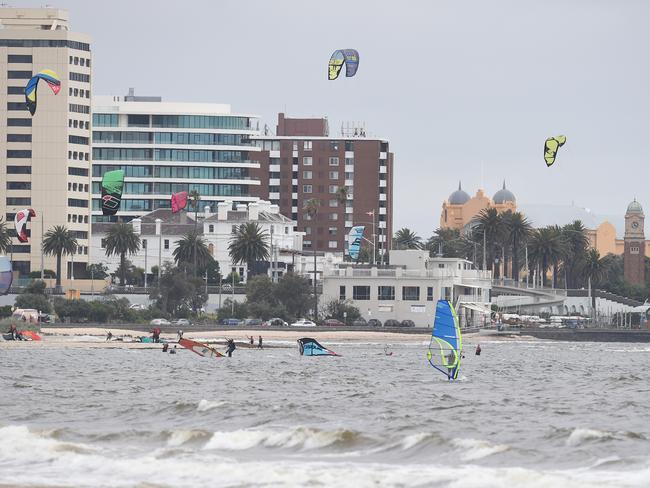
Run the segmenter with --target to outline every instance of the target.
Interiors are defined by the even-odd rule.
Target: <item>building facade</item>
[[[201,198],[200,211],[207,205],[215,212],[217,202],[228,200],[243,203],[258,200],[258,191],[253,189],[261,183],[251,174],[260,164],[252,160],[251,154],[260,150],[249,141],[257,133],[255,116],[232,113],[229,105],[206,103],[183,103],[163,102],[160,97],[135,96],[132,89],[126,97],[97,97],[94,103],[93,127],[92,220],[96,222],[127,221],[155,210],[170,208],[171,193],[197,190]],[[104,173],[116,169],[125,170],[125,180],[121,208],[115,216],[103,216],[101,210],[101,180]]]
[[[88,261],[90,232],[90,190],[91,77],[92,55],[89,35],[71,32],[66,11],[48,8],[34,9],[0,8],[0,79],[6,88],[0,94],[0,109],[3,122],[0,126],[0,150],[4,159],[0,166],[0,186],[4,192],[0,202],[0,214],[9,222],[13,221],[16,212],[25,208],[33,208],[37,216],[28,224],[29,242],[23,244],[13,238],[12,255],[13,269],[23,275],[42,269],[56,269],[54,256],[45,256],[42,262],[41,243],[43,233],[56,225],[65,225],[78,240],[77,256],[63,256],[62,272],[70,276],[73,261],[77,276],[82,275]],[[24,89],[30,78],[43,69],[50,69],[57,73],[61,81],[61,91],[55,96],[41,80],[39,86],[36,112],[33,117],[26,108]]]
[[[427,251],[407,250],[392,250],[390,258],[391,264],[388,268],[364,267],[345,264],[326,270],[323,282],[323,303],[334,300],[348,300],[359,309],[365,320],[377,319],[384,323],[388,318],[400,321],[411,320],[419,327],[432,327],[434,319],[437,300],[442,299],[450,300],[456,307],[462,327],[483,325],[490,315],[491,272],[474,269],[471,262],[455,258],[430,258]]]
[[[646,242],[644,232],[644,215],[642,206],[635,200],[629,204],[625,216],[624,254],[623,252],[624,267],[624,278],[630,283],[637,285],[645,285],[645,266]]]
[[[305,233],[303,244],[305,250],[323,252],[344,252],[346,248],[346,236],[353,225],[365,225],[365,246],[376,245],[377,253],[382,255],[391,248],[393,220],[393,157],[387,139],[366,137],[364,131],[352,130],[337,137],[330,136],[326,119],[298,119],[286,118],[281,112],[275,135],[261,135],[252,137],[253,142],[261,151],[252,154],[251,159],[255,158],[261,167],[253,173],[263,182],[255,190],[260,198],[278,205],[282,214],[289,216],[297,222],[297,230]],[[317,215],[312,218],[305,209],[306,202],[313,199],[319,200],[320,204]]]
[[[470,197],[470,195],[462,189],[461,183],[459,181],[458,189],[451,194],[448,199],[443,202],[440,220],[440,228],[445,229],[453,229],[462,230],[471,223],[474,218],[482,211],[489,208],[494,208],[500,213],[507,211],[507,210],[516,211],[517,208],[516,199],[513,193],[507,189],[504,181],[502,189],[496,192],[493,198],[489,198],[482,189],[479,189],[474,197]]]

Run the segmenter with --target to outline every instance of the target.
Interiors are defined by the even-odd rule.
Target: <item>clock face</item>
[[[639,223],[637,221],[633,221],[631,224],[632,228],[637,229],[639,227]]]

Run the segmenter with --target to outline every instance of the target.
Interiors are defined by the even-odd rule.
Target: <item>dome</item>
[[[462,190],[460,181],[459,183],[458,190],[454,191],[448,198],[449,204],[456,205],[462,205],[466,203],[470,200],[470,196],[466,192]]]
[[[501,204],[509,202],[515,203],[516,199],[513,193],[509,190],[506,187],[505,181],[503,182],[503,188],[495,193],[493,200],[495,204]]]
[[[629,204],[627,208],[627,214],[633,213],[638,214],[643,214],[643,209],[641,205],[634,198],[634,201]]]

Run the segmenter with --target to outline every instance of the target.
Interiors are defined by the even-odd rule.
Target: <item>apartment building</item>
[[[78,244],[77,256],[63,256],[63,269],[67,271],[65,278],[70,276],[73,261],[77,276],[82,275],[88,261],[90,229],[90,148],[92,83],[91,78],[92,57],[90,35],[71,32],[66,11],[52,8],[33,9],[11,8],[0,8],[0,79],[5,88],[0,93],[0,153],[4,156],[0,166],[0,185],[4,194],[0,201],[0,215],[11,223],[17,211],[26,208],[33,208],[37,215],[28,226],[29,242],[23,244],[13,237],[11,253],[14,270],[23,275],[45,268],[55,269],[55,257],[47,256],[41,261],[41,240],[44,232],[56,225],[65,225],[76,236]],[[43,69],[50,69],[57,73],[61,81],[61,91],[55,96],[43,81],[39,84],[37,112],[32,116],[26,107],[24,89],[30,78]]]
[[[393,193],[393,157],[387,139],[367,136],[363,128],[357,127],[342,130],[340,136],[330,136],[327,119],[304,119],[288,118],[280,112],[275,135],[264,134],[252,137],[252,142],[261,150],[250,157],[257,161],[260,167],[252,173],[260,178],[261,184],[255,190],[260,198],[279,205],[280,212],[297,222],[297,230],[304,232],[303,246],[305,250],[343,253],[346,248],[346,236],[353,225],[366,225],[364,245],[371,251],[373,243],[381,257],[391,248]],[[305,209],[306,203],[313,198],[320,204],[316,217],[310,216]]]
[[[251,144],[250,137],[258,134],[256,116],[233,114],[228,104],[163,102],[161,97],[135,95],[133,89],[124,97],[97,96],[94,102],[93,117],[92,222],[128,221],[158,209],[169,209],[171,193],[197,190],[201,197],[200,210],[208,206],[214,212],[218,202],[227,200],[242,203],[258,201],[257,192],[253,189],[261,183],[252,176],[252,171],[259,168],[259,163],[252,161],[249,155],[260,150]],[[104,173],[116,169],[125,170],[125,182],[121,207],[116,216],[103,216],[101,210],[101,181]]]

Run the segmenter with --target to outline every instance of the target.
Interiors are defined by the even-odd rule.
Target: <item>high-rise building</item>
[[[11,252],[14,270],[23,274],[40,270],[42,264],[47,269],[55,269],[55,257],[47,256],[41,261],[41,240],[43,232],[57,225],[66,225],[78,241],[77,256],[63,256],[63,278],[71,276],[71,262],[81,275],[88,260],[90,224],[90,187],[91,57],[90,36],[71,32],[66,11],[48,8],[38,9],[0,8],[0,78],[4,87],[0,95],[0,151],[4,159],[0,165],[0,183],[3,193],[0,203],[0,214],[11,223],[16,212],[25,208],[33,208],[37,215],[28,225],[30,237],[28,243],[21,244],[14,238]],[[26,107],[24,89],[30,78],[43,69],[50,69],[57,73],[61,81],[61,91],[55,96],[43,81],[39,83],[37,112],[32,116]]]
[[[216,213],[216,202],[228,200],[237,203],[245,203],[258,200],[256,188],[261,183],[251,175],[259,166],[250,155],[260,150],[251,143],[250,137],[258,134],[256,116],[233,114],[229,105],[209,103],[185,103],[163,102],[161,97],[136,96],[131,89],[129,95],[122,97],[95,97],[93,111],[92,220],[96,222],[127,221],[160,208],[170,208],[171,193],[197,190],[201,199],[199,211],[203,212],[207,206]],[[103,216],[101,209],[101,181],[103,173],[118,169],[125,170],[125,182],[120,210],[113,216]]]
[[[393,158],[387,139],[366,136],[365,129],[361,127],[342,129],[340,137],[329,136],[327,119],[291,119],[280,113],[275,135],[261,135],[251,138],[261,151],[253,156],[260,163],[260,169],[253,173],[259,177],[262,183],[257,189],[259,197],[279,205],[281,213],[297,222],[297,230],[305,232],[303,243],[304,249],[331,252],[343,252],[346,248],[346,236],[353,225],[365,225],[366,246],[371,249],[374,242],[379,255],[390,249],[392,236]],[[315,198],[320,204],[317,215],[313,218],[305,210],[306,202]]]

